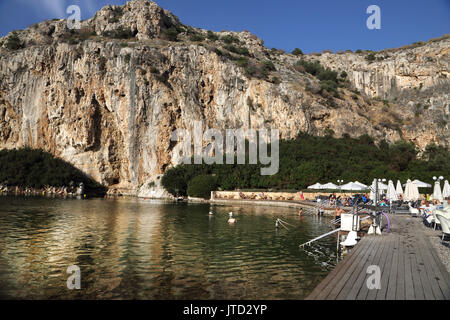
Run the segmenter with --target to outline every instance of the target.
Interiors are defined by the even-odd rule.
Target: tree
[[[206,199],[210,198],[211,191],[217,190],[217,183],[216,178],[210,175],[201,175],[195,177],[189,182],[187,190],[187,194],[192,197],[198,197]]]
[[[297,48],[295,48],[291,53],[294,55],[298,56],[303,55],[303,53],[301,49]]]

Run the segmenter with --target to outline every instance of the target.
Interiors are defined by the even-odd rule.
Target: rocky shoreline
[[[83,183],[81,183],[77,186],[62,186],[60,187],[48,186],[41,188],[14,186],[0,185],[0,194],[7,195],[32,195],[36,196],[45,195],[68,196],[82,196],[86,197],[85,188]]]

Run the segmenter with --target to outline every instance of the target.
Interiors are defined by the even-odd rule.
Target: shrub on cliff
[[[208,32],[207,30],[207,36],[208,40],[215,41],[217,41],[219,38],[216,34],[209,30]]]
[[[298,55],[303,55],[303,53],[301,49],[297,48],[295,48],[291,53],[294,55],[300,56]]]
[[[133,32],[129,29],[126,29],[121,26],[116,29],[117,30],[105,31],[103,34],[103,36],[117,39],[129,39],[134,37],[134,36]]]
[[[200,34],[196,33],[194,34],[192,34],[189,39],[190,39],[190,41],[196,42],[200,42],[204,40],[204,36]]]
[[[179,30],[173,26],[169,28],[164,30],[161,32],[162,38],[171,41],[178,41],[178,34],[180,33]]]
[[[12,32],[12,33],[6,40],[5,45],[8,49],[13,50],[17,50],[23,48],[24,46],[23,41],[22,43],[16,32]]]
[[[237,54],[249,56],[250,54],[247,48],[243,47],[237,47],[233,45],[228,45],[223,48],[227,49],[229,51]]]
[[[376,60],[376,58],[374,54],[375,53],[369,53],[365,58],[368,62],[372,62]]]
[[[226,43],[227,44],[237,43],[238,45],[240,42],[240,41],[237,37],[230,35],[225,35],[220,38],[220,40]]]
[[[188,184],[187,191],[188,196],[202,198],[206,199],[210,199],[211,191],[217,190],[217,181],[215,177],[210,175],[202,175],[194,177]]]

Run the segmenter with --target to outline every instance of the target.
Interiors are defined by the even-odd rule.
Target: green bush
[[[274,76],[276,77],[273,77],[271,81],[272,83],[277,85],[281,83],[281,81],[278,77]]]
[[[175,42],[176,41],[178,41],[178,34],[180,33],[178,29],[172,26],[172,27],[169,28],[162,31],[162,37],[167,40]]]
[[[276,70],[275,66],[271,60],[266,60],[263,62],[264,68],[268,71],[276,71]]]
[[[216,34],[209,30],[208,32],[207,30],[207,39],[208,39],[212,41],[217,41],[219,38]]]
[[[118,39],[129,39],[134,37],[134,36],[133,32],[129,29],[125,29],[121,26],[115,30],[107,31],[103,32],[103,36],[106,37]]]
[[[9,49],[12,50],[17,50],[23,48],[24,48],[24,44],[21,41],[16,32],[12,32],[12,33],[6,40],[5,46]]]
[[[220,40],[226,43],[226,44],[230,44],[234,43],[239,44],[240,42],[240,41],[237,37],[230,35],[225,35],[220,38]]]
[[[229,51],[237,54],[249,56],[250,54],[247,48],[243,47],[237,47],[233,45],[228,45],[223,48],[227,49]]]
[[[175,196],[185,196],[187,193],[187,178],[185,174],[184,166],[178,166],[168,170],[162,178],[161,183],[166,190],[171,194]]]
[[[202,198],[206,199],[210,199],[211,191],[217,190],[217,183],[216,178],[210,175],[201,175],[193,178],[188,184],[187,192],[188,196]]]
[[[190,39],[190,41],[196,42],[200,42],[204,40],[204,39],[203,35],[199,34],[195,33],[197,34],[192,34],[189,39]]]
[[[331,80],[321,80],[320,83],[321,89],[325,90],[331,93],[337,93],[337,83]]]
[[[303,55],[303,53],[301,49],[297,48],[296,48],[291,52],[293,55],[300,56],[298,55]]]
[[[365,58],[367,61],[372,62],[376,60],[375,54],[373,53],[369,53]]]
[[[305,60],[301,60],[297,62],[296,66],[303,68],[307,72],[319,79],[320,81],[321,88],[329,92],[337,94],[338,81],[339,81],[337,72],[332,70],[328,68],[324,68],[319,61],[310,62]]]

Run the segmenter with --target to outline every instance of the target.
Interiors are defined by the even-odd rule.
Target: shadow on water
[[[293,209],[245,206],[239,207],[211,206],[207,204],[173,204],[149,200],[127,199],[114,200],[109,199],[71,200],[56,199],[8,197],[2,196],[0,200],[0,298],[56,299],[303,299],[336,264],[336,237],[327,237],[306,250],[299,249],[298,245],[330,230],[326,222],[314,217],[298,217]],[[78,265],[81,270],[81,290],[69,290],[66,286],[68,275],[66,271],[69,265]],[[274,227],[276,218],[281,218],[291,225],[288,230]],[[229,210],[233,212],[238,221],[233,226],[227,223]]]

